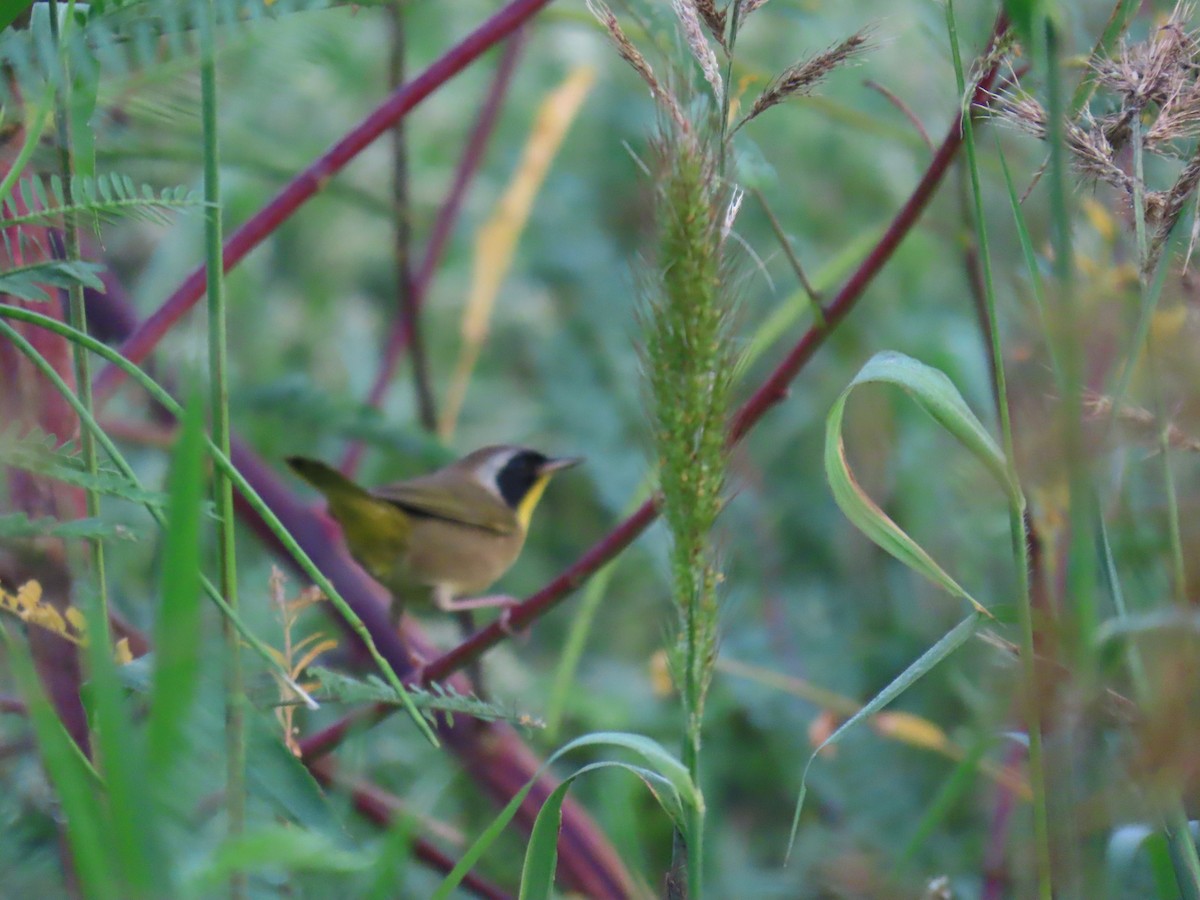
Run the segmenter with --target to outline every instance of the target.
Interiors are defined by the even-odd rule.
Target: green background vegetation
[[[499,295],[455,435],[442,447],[419,427],[408,356],[378,413],[363,406],[396,313],[390,147],[380,139],[227,276],[231,427],[271,464],[298,453],[337,461],[350,438],[369,438],[360,480],[372,484],[416,474],[483,444],[513,442],[588,460],[553,483],[539,509],[521,560],[496,588],[529,597],[640,503],[654,466],[640,336],[647,269],[655,265],[654,185],[641,170],[663,116],[582,4],[560,0],[535,18],[492,136],[420,315],[435,398],[443,398],[455,366],[476,238],[509,183],[544,97],[580,64],[598,76],[541,186]],[[967,261],[977,248],[966,159],[961,154],[921,221],[777,406],[729,456],[729,501],[711,537],[722,570],[719,655],[866,703],[963,618],[963,604],[876,548],[836,508],[822,467],[826,414],[855,374],[878,350],[897,350],[944,371],[999,442],[988,362]],[[1031,811],[1023,799],[998,827],[1003,790],[988,773],[864,724],[814,763],[790,864],[782,865],[802,772],[815,743],[847,712],[718,665],[705,711],[701,784],[707,807],[707,897],[914,897],[944,874],[958,898],[984,895],[988,847],[1000,841],[1003,896],[1035,896]],[[831,296],[903,204],[933,155],[906,114],[867,81],[893,92],[939,144],[961,108],[941,5],[924,0],[842,3],[771,1],[739,33],[733,82],[745,108],[775,73],[869,25],[869,48],[817,89],[750,122],[734,139],[736,181],[762,192],[819,291]],[[1196,639],[1183,628],[1150,637],[1152,691],[1133,715],[1112,716],[1105,690],[1132,697],[1125,642],[1097,643],[1098,631],[1116,612],[1098,574],[1095,622],[1080,621],[1068,604],[1053,625],[1065,685],[1046,715],[1053,824],[1066,838],[1055,860],[1063,896],[1176,897],[1143,848],[1123,858],[1118,838],[1160,823],[1159,789],[1195,799]],[[1045,146],[1005,124],[985,120],[975,128],[1019,471],[1049,561],[1040,571],[1060,604],[1069,515],[1048,342],[1079,340],[1091,384],[1112,384],[1132,335],[1139,295],[1127,197],[1073,178],[1069,190],[1079,334],[1058,335],[1040,320],[1001,168],[1001,152],[1021,192],[1045,159]],[[278,744],[273,683],[257,658],[244,651],[250,700],[250,829],[290,818],[329,838],[312,857],[346,863],[336,875],[281,863],[256,870],[248,891],[268,896],[429,896],[443,876],[404,860],[405,831],[430,837],[428,818],[457,833],[433,836],[456,859],[496,813],[455,757],[431,746],[402,713],[353,736],[336,752],[340,777],[365,779],[403,798],[409,824],[390,833],[360,819],[343,789],[318,796]],[[225,233],[229,234],[387,94],[388,13],[369,4],[290,13],[221,30],[217,66]],[[491,699],[551,724],[521,734],[542,759],[576,736],[603,731],[642,733],[678,753],[685,716],[664,681],[662,652],[676,630],[666,532],[657,524],[607,570],[577,670],[564,682],[559,664],[587,588],[484,657]],[[843,430],[862,488],[1000,620],[988,629],[1018,644],[1017,586],[1004,496],[985,469],[898,390],[866,387],[851,400]],[[93,124],[98,171],[128,174],[138,183],[202,189],[203,148],[196,57],[186,52],[161,64],[102,76]],[[1165,609],[1191,585],[1171,583],[1170,517],[1153,427],[1119,427],[1091,468],[1116,566],[1135,610]],[[975,638],[905,692],[891,708],[928,719],[966,753],[1023,771],[1014,734],[1024,731],[1020,664],[1007,649]],[[747,194],[731,248],[735,344],[747,361],[731,392],[739,405],[812,323],[811,310],[760,204]],[[0,896],[64,895],[57,801],[24,716],[0,714]],[[162,844],[180,872],[210,864],[223,837],[222,672],[205,663],[169,793]],[[407,116],[413,246],[419,259],[500,56],[494,49]],[[84,257],[104,261],[145,318],[203,258],[204,216],[197,208],[165,221],[117,220],[91,235]],[[657,895],[671,858],[671,822],[636,778],[608,770],[580,780],[573,789],[635,875]],[[1192,287],[1173,254],[1160,308],[1161,391],[1136,376],[1127,400],[1139,408],[1160,408],[1181,435],[1197,435]],[[139,505],[106,500],[103,520],[130,528],[136,541],[106,541],[110,603],[135,626],[152,634],[161,605],[163,541]],[[665,2],[613,8],[662,78],[702,109],[703,83]],[[408,72],[416,74],[497,8],[492,2],[402,3]],[[237,575],[244,619],[271,646],[283,641],[267,595],[273,557],[250,531],[239,530]],[[158,346],[155,373],[182,397],[207,381],[206,319],[194,311]],[[1058,3],[1063,59],[1082,62],[1112,12],[1101,3]],[[526,838],[512,827],[485,854],[477,871],[509,889],[518,883]],[[1044,280],[1053,266],[1050,188],[1043,179],[1023,209]],[[1194,543],[1195,453],[1171,452],[1185,559]],[[162,488],[170,453],[112,428],[144,484]],[[959,3],[959,38],[968,61],[987,44],[996,4]],[[143,397],[129,387],[105,407],[102,423],[147,422]],[[220,617],[205,604],[201,660],[222,658]],[[1144,40],[1170,9],[1152,3],[1131,23],[1130,40]],[[309,734],[346,711],[333,703],[296,717]],[[1034,93],[1044,90],[1040,56],[1014,57]],[[451,621],[421,620],[441,649],[459,639]],[[9,650],[3,651],[3,691],[21,696]],[[315,612],[296,636],[318,628],[345,637]],[[83,554],[75,602],[87,605]],[[1070,93],[1082,67],[1066,65]],[[216,552],[206,517],[205,557]]]

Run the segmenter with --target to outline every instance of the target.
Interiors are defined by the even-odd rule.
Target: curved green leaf
[[[855,387],[869,383],[889,384],[900,387],[980,461],[1005,491],[1011,503],[1023,510],[1024,499],[1017,484],[1010,479],[1004,454],[963,400],[956,388],[942,372],[900,353],[885,350],[868,361],[837,399],[827,418],[824,459],[827,478],[838,506],[856,527],[885,551],[952,594],[968,601],[980,614],[991,614],[951,577],[868,496],[853,476],[846,458],[842,427],[846,402]]]
[[[557,842],[561,821],[562,805],[574,781],[588,772],[614,767],[631,772],[643,781],[676,822],[682,824],[683,809],[677,805],[679,799],[672,784],[657,773],[641,767],[615,761],[601,761],[584,766],[562,781],[545,800],[532,827],[523,866],[518,900],[549,900],[552,894],[554,876],[557,865]],[[673,798],[676,805],[676,812],[672,813],[668,806],[669,798]]]
[[[687,809],[705,810],[702,795],[683,765],[655,741],[639,735],[616,732],[598,732],[580,737],[568,743],[551,755],[472,844],[432,896],[432,900],[444,900],[449,897],[465,876],[512,819],[537,780],[550,765],[569,752],[583,747],[613,747],[629,751],[639,756],[648,765],[644,767],[616,761],[598,761],[582,767],[558,785],[544,803],[535,822],[527,852],[520,897],[549,897],[556,860],[556,841],[562,803],[571,782],[581,774],[601,767],[616,765],[634,773],[645,782],[664,809],[680,829],[688,828]]]

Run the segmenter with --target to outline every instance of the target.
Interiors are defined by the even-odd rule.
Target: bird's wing
[[[513,512],[500,500],[480,485],[471,483],[449,486],[441,480],[418,478],[377,488],[371,492],[378,498],[393,503],[413,515],[433,517],[506,535],[518,531],[520,527]]]

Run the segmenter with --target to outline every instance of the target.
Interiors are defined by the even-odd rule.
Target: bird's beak
[[[538,474],[543,476],[547,475],[576,466],[584,461],[584,457],[562,457],[558,458],[551,458],[542,463],[538,470]]]

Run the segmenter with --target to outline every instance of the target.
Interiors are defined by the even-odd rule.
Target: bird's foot
[[[497,625],[504,633],[513,638],[521,640],[528,639],[530,632],[528,626],[520,630],[515,629],[512,624],[512,609],[517,604],[511,604],[502,609],[497,620]]]
[[[493,595],[481,597],[460,599],[439,598],[437,604],[440,609],[447,612],[460,612],[478,609],[501,608],[508,608],[520,603],[518,599],[508,595]]]

